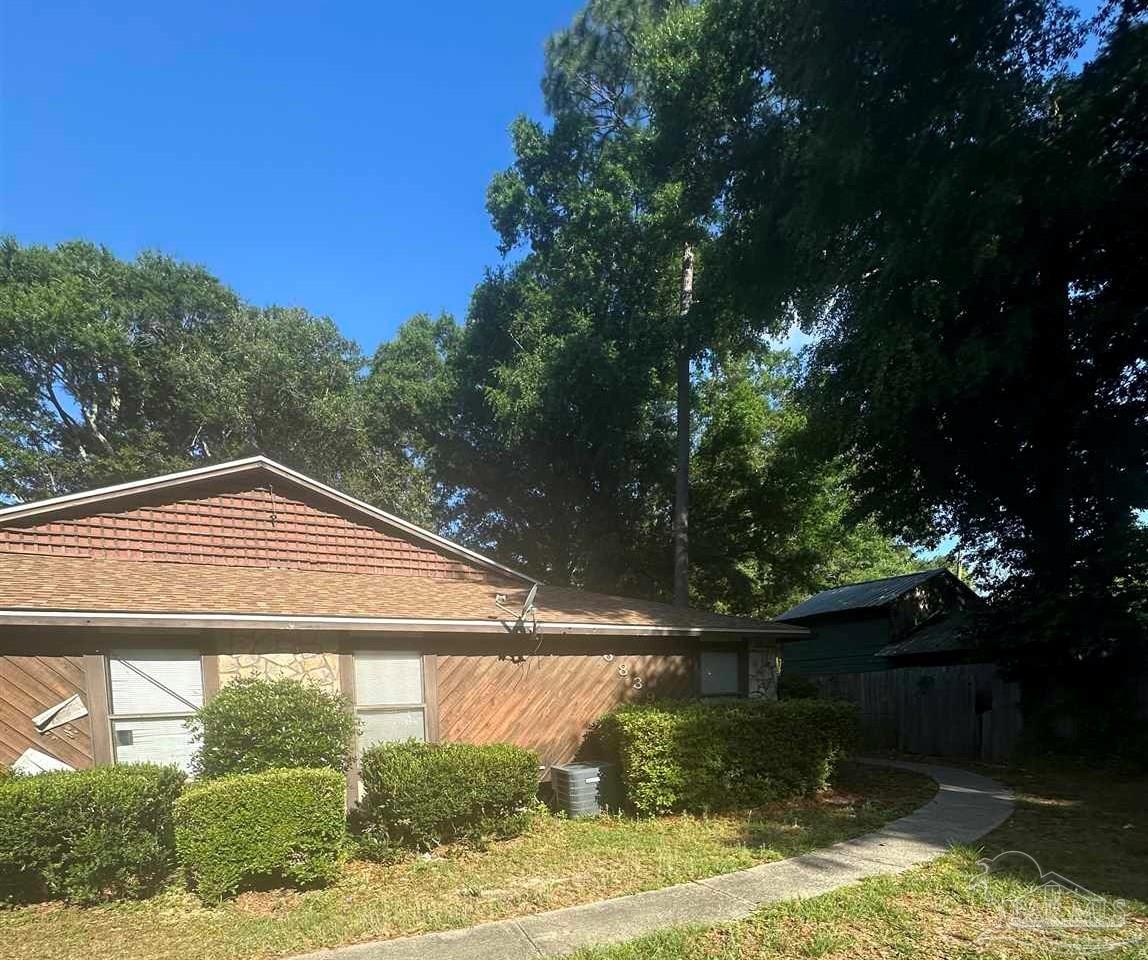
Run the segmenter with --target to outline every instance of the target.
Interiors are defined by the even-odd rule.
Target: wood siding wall
[[[940,666],[908,667],[875,672],[811,676],[823,696],[847,700],[859,706],[868,747],[913,753],[1001,761],[1011,758],[1021,733],[1020,684],[1002,681],[994,664],[962,664]]]
[[[612,661],[597,653],[533,656],[519,664],[490,655],[447,655],[438,657],[439,733],[441,739],[476,743],[509,742],[535,750],[546,767],[573,759],[591,722],[618,704],[644,697],[681,697],[693,695],[696,681],[694,653],[615,655]]]
[[[75,656],[1,656],[0,661],[0,764],[9,765],[30,747],[53,756],[74,767],[81,768],[92,764],[92,749],[89,718],[59,727],[45,734],[38,733],[32,722],[33,717],[77,692],[83,695],[85,689],[83,659]]]
[[[191,497],[146,500],[107,511],[60,517],[38,523],[32,520],[0,526],[0,552],[239,566],[266,566],[300,570],[365,573],[485,581],[489,579],[488,571],[403,537],[337,511],[326,500],[302,490],[266,485],[238,489],[208,490]]]
[[[84,628],[49,631],[16,631],[0,636],[0,648],[11,655],[0,657],[0,763],[9,764],[30,745],[79,768],[110,760],[110,745],[104,743],[102,754],[92,746],[90,719],[42,737],[33,729],[31,717],[79,691],[107,739],[106,707],[85,688],[84,661],[92,661],[94,690],[103,682],[103,655],[117,647],[154,644],[200,647],[204,655],[205,684],[209,696],[224,678],[224,664],[233,656],[257,658],[258,673],[280,667],[289,647],[293,651],[321,649],[338,660],[342,671],[349,672],[352,649],[421,649],[433,669],[424,665],[429,736],[436,739],[480,743],[511,742],[537,751],[544,767],[573,760],[591,723],[620,703],[643,699],[696,696],[698,642],[655,639],[612,643],[601,638],[548,638],[554,654],[534,655],[517,664],[490,651],[506,649],[502,638],[466,641],[414,635],[379,643],[356,637],[321,637],[302,632],[287,641],[279,636],[258,637],[247,631],[171,631],[143,636]],[[34,656],[48,646],[62,652],[59,656]]]
[[[875,656],[876,652],[893,641],[889,617],[880,614],[870,617],[811,625],[812,636],[807,639],[783,644],[783,669],[804,676],[844,673],[854,674],[887,670],[891,667],[888,658]]]

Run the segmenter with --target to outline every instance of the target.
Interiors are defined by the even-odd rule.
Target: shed
[[[953,619],[953,615],[971,609],[982,602],[977,594],[945,568],[934,569],[850,584],[823,591],[776,617],[779,622],[801,625],[812,631],[808,640],[785,647],[785,669],[799,675],[819,675],[886,671],[905,664],[899,657],[927,658],[935,662],[953,662],[973,649],[967,618]]]

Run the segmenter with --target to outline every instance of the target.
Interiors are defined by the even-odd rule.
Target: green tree
[[[54,249],[19,246],[10,238],[0,245],[0,375],[4,387],[0,404],[4,495],[21,499],[67,491],[91,483],[112,482],[151,467],[161,470],[182,467],[197,449],[202,454],[194,416],[186,416],[179,397],[200,351],[185,359],[183,350],[240,309],[236,297],[203,270],[148,253],[133,264],[122,263],[105,249],[84,243],[66,243]]]
[[[721,210],[706,297],[748,315],[796,316],[819,336],[808,379],[810,418],[851,465],[849,484],[882,525],[918,539],[953,533],[996,590],[1000,637],[1028,643],[1040,671],[1064,678],[1103,663],[1111,680],[1145,655],[1145,529],[1139,517],[1148,505],[1148,320],[1143,225],[1148,219],[1147,25],[1139,3],[1111,4],[1106,17],[1089,27],[1056,0],[980,0],[960,4],[860,5],[821,0],[705,0],[679,11],[648,36],[644,47],[653,126],[663,150],[689,157],[691,203]],[[1080,70],[1071,63],[1090,29],[1099,50]]]
[[[377,421],[368,425],[361,351],[328,320],[294,308],[247,306],[204,269],[149,252],[128,263],[101,247],[77,242],[54,247],[21,246],[9,238],[0,249],[0,496],[26,500],[261,452],[367,499],[425,521],[433,517],[419,462],[411,457],[400,427],[388,433]]]
[[[507,249],[523,239],[544,265],[541,274],[564,283],[598,260],[597,272],[582,275],[608,299],[599,308],[618,318],[627,312],[654,337],[646,346],[646,366],[673,389],[675,433],[672,521],[674,602],[684,605],[689,601],[689,469],[692,447],[692,363],[706,348],[710,339],[692,312],[695,265],[706,235],[702,224],[682,217],[674,168],[657,165],[650,153],[646,97],[638,56],[638,40],[680,2],[623,3],[616,0],[591,0],[571,25],[549,40],[543,89],[554,124],[550,132],[521,120],[516,130],[516,165],[492,183],[490,207]],[[606,314],[594,311],[590,324],[601,324]]]
[[[457,352],[461,331],[451,316],[445,314],[435,319],[420,313],[404,323],[391,341],[381,344],[371,360],[363,391],[364,421],[368,449],[372,452],[371,462],[378,475],[369,486],[390,491],[390,508],[405,518],[432,528],[447,519],[456,489],[443,478],[451,459],[447,451],[454,444],[457,386],[452,360]]]
[[[643,315],[608,309],[609,289],[574,271],[543,273],[538,258],[529,257],[515,269],[489,276],[474,294],[470,316],[452,364],[458,391],[453,431],[436,460],[439,478],[458,491],[456,517],[462,531],[483,547],[552,581],[615,591],[658,595],[666,582],[666,464],[672,427],[665,390],[649,366],[648,349],[638,325]]]
[[[515,165],[492,180],[487,203],[506,254],[519,247],[528,251],[518,263],[489,275],[475,293],[459,358],[458,381],[463,392],[461,430],[474,454],[466,460],[472,488],[464,503],[464,528],[551,580],[658,595],[666,583],[667,561],[657,554],[668,543],[666,485],[672,483],[673,376],[678,310],[677,244],[665,229],[664,201],[642,158],[644,133],[638,101],[630,90],[628,31],[651,14],[645,6],[597,4],[548,45],[545,90],[553,122],[550,129],[521,117],[513,126]],[[603,10],[621,18],[602,21]]]
[[[891,542],[869,517],[860,514],[848,485],[848,467],[837,458],[826,459],[809,431],[808,418],[796,394],[800,365],[787,351],[766,351],[759,355],[737,357],[716,366],[700,386],[699,422],[702,428],[693,463],[695,593],[706,606],[733,613],[763,616],[775,615],[822,589],[855,581],[904,573],[927,566],[908,547]]]
[[[459,401],[453,434],[438,446],[437,475],[452,491],[459,529],[508,562],[524,565],[551,581],[657,596],[680,595],[680,579],[665,548],[689,498],[680,489],[691,463],[709,469],[702,443],[709,420],[730,419],[751,436],[737,453],[764,458],[770,438],[738,420],[747,411],[721,408],[728,395],[710,387],[712,346],[752,347],[767,323],[738,323],[702,299],[683,314],[682,263],[685,244],[694,256],[699,280],[706,278],[710,211],[684,212],[683,182],[672,159],[654,152],[639,55],[643,38],[676,4],[627,4],[596,0],[548,44],[544,83],[551,126],[519,118],[512,129],[516,163],[492,181],[487,202],[505,253],[525,247],[525,257],[480,283],[451,367]],[[732,581],[699,570],[701,564],[732,570],[731,550],[762,556],[764,529],[781,518],[767,516],[740,532],[737,548],[702,528],[720,520],[723,532],[738,527],[730,515],[740,492],[722,488],[716,468],[701,501],[706,522],[695,530],[696,599],[759,611],[776,606],[783,592],[743,562],[738,599],[722,595]],[[707,399],[703,423],[690,422],[704,395]],[[829,584],[809,573],[803,582],[817,589]],[[845,518],[826,526],[841,540]]]

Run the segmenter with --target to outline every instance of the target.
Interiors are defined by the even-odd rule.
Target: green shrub
[[[326,767],[339,771],[348,769],[358,724],[345,698],[293,679],[244,678],[227,684],[187,722],[199,747],[194,763],[197,774],[205,780],[240,773],[252,773],[275,768]]]
[[[141,764],[112,766],[72,772],[54,772],[11,779],[0,785],[0,898],[25,902],[48,899],[61,899],[78,903],[92,903],[110,899],[145,896],[156,891],[174,868],[173,806],[186,780],[183,772],[175,768]]]
[[[329,769],[273,769],[254,774],[241,774],[192,786],[175,804],[175,839],[178,856],[192,886],[205,902],[216,902],[245,888],[271,883],[311,886],[330,881],[336,875],[345,844],[345,776]]]
[[[743,807],[812,792],[826,783],[839,756],[859,742],[859,720],[855,707],[841,702],[804,699],[784,702],[729,701],[639,704],[623,706],[597,721],[587,747],[619,763],[628,807],[633,813],[646,816],[678,811],[700,812]]]
[[[388,864],[403,859],[409,851],[395,842],[391,837],[384,825],[371,817],[362,805],[350,811],[347,821],[349,837],[349,852],[352,859]]]
[[[365,751],[360,769],[365,796],[356,816],[366,834],[384,835],[394,844],[426,850],[442,843],[460,840],[476,841],[513,836],[523,831],[536,804],[539,766],[535,753],[507,744],[474,745],[459,743],[432,744],[412,741],[379,745]]]
[[[805,676],[782,670],[778,684],[778,696],[780,700],[809,699],[819,698],[820,693],[818,685]]]

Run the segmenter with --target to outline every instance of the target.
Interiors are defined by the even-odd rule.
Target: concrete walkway
[[[898,873],[941,855],[952,843],[971,843],[991,831],[1011,815],[1012,799],[1005,787],[989,778],[951,767],[903,762],[865,761],[926,774],[940,785],[936,797],[909,816],[894,821],[881,830],[807,854],[707,879],[624,897],[451,931],[325,950],[305,955],[296,960],[522,960],[567,954],[584,946],[621,942],[671,926],[720,923],[744,918],[761,905],[784,899],[815,896],[873,875]]]

